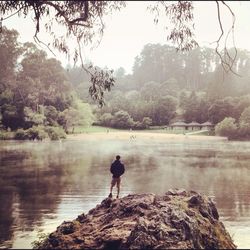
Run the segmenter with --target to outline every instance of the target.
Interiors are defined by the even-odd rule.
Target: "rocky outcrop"
[[[200,249],[232,249],[236,248],[230,236],[226,231],[224,225],[219,220],[219,215],[214,203],[208,198],[193,191],[188,192],[184,190],[170,190],[165,195],[161,196],[153,194],[137,194],[129,195],[123,198],[114,200],[108,198],[104,200],[87,214],[79,215],[77,219],[72,221],[64,222],[58,227],[56,231],[50,234],[48,238],[40,247],[42,249],[167,249],[171,248],[180,249],[187,249],[191,248]]]

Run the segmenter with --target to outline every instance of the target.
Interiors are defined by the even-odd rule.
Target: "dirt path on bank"
[[[168,139],[181,140],[187,139],[208,141],[213,140],[227,141],[227,137],[212,136],[192,135],[174,134],[156,133],[132,131],[133,132],[127,131],[123,131],[125,132],[104,132],[86,133],[69,135],[68,134],[67,139],[74,140],[107,140],[111,139],[112,140],[116,139],[123,140],[135,140],[139,139],[150,140],[155,139],[164,140]]]

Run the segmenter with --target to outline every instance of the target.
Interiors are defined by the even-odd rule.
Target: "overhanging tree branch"
[[[232,37],[234,52],[235,52],[233,57],[231,57],[231,56],[228,52],[227,50],[227,55],[231,61],[231,65],[230,70],[233,71],[232,68],[236,59],[237,55],[237,49],[235,43],[235,39],[234,32],[235,22],[236,20],[235,15],[229,6],[223,1],[221,2],[227,7],[230,12],[232,16],[232,25],[227,34],[225,42],[225,48],[226,46],[226,45],[228,38],[230,34],[231,33],[232,33]]]
[[[54,4],[53,2],[49,1],[45,1],[41,3],[44,5],[48,5],[54,8],[57,12],[56,16],[60,16],[63,17],[68,26],[71,27],[73,25],[77,25],[90,28],[92,27],[91,25],[83,23],[78,23],[81,22],[86,22],[88,18],[88,14],[87,12],[89,11],[88,6],[88,1],[84,1],[85,10],[84,13],[83,17],[79,18],[78,18],[71,20],[67,17],[65,11],[62,10],[58,4]]]
[[[37,44],[43,44],[47,48],[55,55],[50,46],[41,41],[38,37],[41,20],[45,17],[49,17],[52,10],[54,16],[46,19],[45,27],[53,39],[53,47],[69,55],[71,51],[67,44],[65,39],[71,38],[73,36],[78,44],[78,48],[75,49],[75,53],[74,60],[80,57],[82,67],[90,76],[94,88],[90,91],[96,98],[101,100],[103,96],[101,89],[109,90],[113,83],[113,78],[110,70],[105,73],[96,67],[88,68],[84,67],[80,42],[86,45],[90,43],[93,45],[97,38],[97,47],[101,41],[105,25],[103,21],[103,16],[118,10],[125,6],[125,1],[63,1],[35,0],[26,0],[20,1],[8,0],[0,3],[0,14],[4,15],[9,12],[12,12],[10,16],[3,18],[4,20],[16,14],[22,14],[26,17],[30,13],[34,14],[34,18],[36,23],[36,31],[34,35],[34,39]],[[186,51],[197,47],[198,45],[194,35],[193,7],[193,1],[156,1],[151,9],[152,12],[155,13],[154,22],[158,23],[161,7],[163,11],[163,16],[168,18],[170,22],[170,26],[167,25],[168,31],[167,39],[177,46],[177,50]],[[232,10],[225,1],[215,1],[217,6],[217,16],[221,32],[216,42],[216,52],[220,59],[223,68],[225,72],[232,72],[236,74],[233,70],[234,63],[237,56],[237,50],[235,46],[234,35],[235,16]],[[225,30],[221,20],[221,6],[225,6],[232,15],[232,26],[226,34],[223,53],[219,51],[219,47],[225,34]],[[55,32],[51,31],[53,24],[61,25],[66,28],[66,35],[60,36]],[[227,48],[227,43],[229,38],[232,34],[235,55],[230,54]],[[98,88],[101,92],[96,95]],[[100,80],[103,76],[103,81]],[[101,87],[96,88],[97,85]]]
[[[220,5],[219,1],[216,1],[217,9],[217,16],[221,33],[219,37],[215,42],[216,42],[216,50],[215,48],[216,53],[219,57],[221,62],[221,64],[225,72],[229,72],[229,71],[239,76],[233,69],[234,63],[236,59],[237,55],[237,50],[235,45],[234,36],[235,14],[234,16],[234,14],[229,6],[223,1],[222,2],[229,10],[231,13],[233,19],[232,21],[232,25],[227,33],[224,44],[224,46],[223,55],[219,50],[219,46],[222,38],[224,34],[224,31],[221,18]],[[232,33],[233,41],[233,42],[235,53],[233,57],[229,54],[227,47],[227,43],[230,33]]]

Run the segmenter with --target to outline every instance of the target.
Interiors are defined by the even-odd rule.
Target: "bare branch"
[[[33,38],[37,45],[38,44],[41,48],[41,45],[39,44],[43,44],[45,47],[46,45],[46,47],[56,58],[56,55],[47,44],[40,40],[37,35],[38,35],[38,32],[36,31],[33,37]]]
[[[235,15],[229,6],[223,1],[222,2],[227,8],[230,12],[232,16],[232,25],[227,34],[225,42],[225,47],[226,49],[226,44],[230,33],[232,33],[233,46],[235,53],[234,52],[234,57],[230,57],[232,56],[228,53],[227,49],[226,51],[228,56],[231,61],[231,65],[230,70],[232,70],[232,68],[236,59],[237,55],[237,49],[235,44],[234,33],[235,19],[236,21]]]
[[[217,16],[221,32],[221,33],[217,41],[214,41],[217,43],[216,48],[215,50],[221,61],[223,69],[226,71],[226,69],[224,65],[224,61],[221,54],[218,50],[220,42],[221,39],[224,33],[224,32],[221,20],[220,13],[220,6],[218,1],[216,1],[217,7]]]
[[[219,56],[221,63],[222,66],[225,72],[229,72],[230,71],[235,74],[239,76],[233,69],[234,63],[237,56],[237,50],[235,45],[234,36],[235,14],[234,16],[234,14],[229,6],[223,1],[221,1],[229,10],[231,13],[233,19],[231,28],[229,30],[227,33],[225,40],[224,47],[224,58],[223,58],[221,53],[219,50],[219,46],[222,38],[224,34],[224,31],[221,19],[220,6],[219,2],[217,1],[216,0],[217,10],[217,16],[221,32],[221,33],[217,41],[215,41],[217,45],[215,50],[217,55]],[[227,46],[228,36],[229,38],[230,33],[232,33],[233,39],[233,43],[235,51],[235,53],[234,57],[231,56],[228,51]]]
[[[78,43],[78,49],[81,62],[81,66],[85,71],[87,73],[92,76],[94,75],[84,66],[84,64],[82,55],[82,51],[80,41],[76,42]]]
[[[22,8],[21,6],[21,8],[12,14],[4,18],[0,18],[3,20],[5,20],[12,17],[13,16],[19,13]]]

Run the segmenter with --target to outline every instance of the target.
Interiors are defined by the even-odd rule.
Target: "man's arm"
[[[110,167],[110,171],[113,175],[113,162]]]
[[[121,175],[124,174],[125,170],[124,164],[121,164]]]

